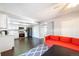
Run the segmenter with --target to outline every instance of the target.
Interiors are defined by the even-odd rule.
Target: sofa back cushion
[[[50,40],[50,36],[45,36],[45,40]]]
[[[76,45],[79,45],[79,38],[72,38],[72,43]]]
[[[59,36],[50,36],[51,41],[52,40],[54,40],[58,41],[59,40]]]
[[[67,42],[67,43],[71,43],[72,41],[73,40],[69,37],[65,37],[61,36],[60,39],[60,41]]]

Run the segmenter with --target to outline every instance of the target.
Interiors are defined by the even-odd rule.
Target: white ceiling
[[[31,19],[37,19],[37,18],[34,18],[38,16],[36,14],[39,13],[41,11],[55,4],[45,3],[45,4],[42,4],[42,3],[2,3],[2,4],[0,4],[0,11],[10,14],[12,14],[20,17],[21,15],[22,19],[28,19],[28,18],[31,18]],[[42,14],[41,14],[42,15]],[[39,19],[38,20],[39,20]],[[34,20],[33,21],[34,21]]]
[[[26,20],[30,22],[38,22],[42,21],[49,20],[56,16],[56,15],[60,15],[61,11],[62,11],[66,4],[62,4],[61,2],[61,4],[53,3],[0,3],[0,12],[1,12],[5,13],[9,15],[13,15],[15,17],[16,16],[22,20]]]

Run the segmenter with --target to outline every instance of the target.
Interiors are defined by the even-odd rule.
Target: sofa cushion
[[[47,40],[51,37],[48,36],[46,36],[45,39]]]
[[[44,43],[48,43],[49,46],[56,45],[62,46],[68,48],[70,48],[71,49],[79,52],[79,46],[77,45],[75,45],[70,43],[66,43],[62,41],[53,41],[55,40],[51,41],[49,40],[46,42]]]
[[[60,38],[60,42],[61,41],[68,43],[71,43],[72,41],[73,40],[69,37],[65,37],[61,36]]]
[[[76,45],[79,45],[79,38],[72,38],[72,43]]]
[[[58,41],[59,40],[59,36],[50,36],[51,41],[52,40],[54,40]]]

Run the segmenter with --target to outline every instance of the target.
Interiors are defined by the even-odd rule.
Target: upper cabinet
[[[0,14],[0,29],[6,29],[7,27],[7,16],[4,14]]]

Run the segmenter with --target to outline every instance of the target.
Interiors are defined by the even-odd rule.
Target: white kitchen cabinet
[[[0,14],[0,29],[8,28],[7,27],[7,16],[4,14]]]
[[[14,48],[14,36],[0,36],[0,53],[8,50],[12,49],[13,46]]]

